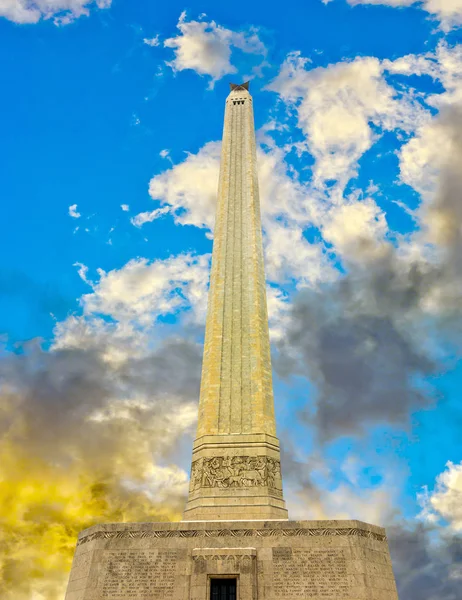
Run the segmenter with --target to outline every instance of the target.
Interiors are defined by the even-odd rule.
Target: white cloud
[[[321,211],[318,198],[289,175],[284,153],[281,149],[273,147],[268,152],[258,151],[258,163],[259,181],[267,274],[270,280],[279,282],[296,280],[298,285],[312,284],[332,278],[333,273],[319,243],[309,243],[303,234],[303,229],[320,219]],[[136,215],[132,220],[133,224],[140,226],[170,211],[177,224],[194,226],[212,231],[215,219],[221,144],[217,142],[209,142],[195,154],[188,154],[185,160],[151,179],[149,190],[153,199],[161,203],[162,207]]]
[[[442,40],[434,51],[419,55],[407,55],[393,61],[387,60],[383,61],[383,65],[386,71],[405,75],[427,75],[440,82],[445,89],[444,93],[430,94],[426,96],[425,101],[430,105],[440,108],[462,101],[462,44],[451,46]]]
[[[175,313],[180,310],[192,308],[194,312],[200,313],[203,309],[206,301],[206,292],[208,279],[209,255],[195,256],[184,254],[162,260],[132,259],[124,267],[107,272],[98,269],[99,280],[92,284],[93,292],[82,297],[81,301],[85,314],[98,314],[109,315],[118,322],[139,324],[151,327],[158,316]]]
[[[81,215],[77,210],[77,204],[72,204],[74,205],[69,206],[68,213],[71,217],[76,218],[80,218],[81,216]]]
[[[149,45],[147,46],[155,47],[160,45],[159,34],[158,34],[152,38],[144,38],[143,40],[144,44]]]
[[[162,205],[168,205],[176,223],[183,225],[190,225],[211,230],[215,219],[215,212],[221,144],[217,142],[209,142],[196,154],[188,154],[186,160],[174,166],[151,179],[149,187],[149,193],[154,200],[160,201]],[[135,217],[138,225],[153,219],[147,217],[147,213]]]
[[[462,0],[346,0],[351,5],[367,4],[376,5],[385,5],[393,7],[407,7],[413,5],[417,5],[440,21],[443,31],[447,31],[458,26],[462,25]],[[331,0],[322,0],[326,3]]]
[[[84,282],[89,284],[90,285],[91,285],[88,279],[87,278],[88,271],[88,267],[81,263],[77,262],[72,266],[78,267],[78,274]]]
[[[161,260],[133,259],[121,268],[106,272],[98,270],[99,279],[92,282],[88,276],[88,267],[77,262],[79,276],[92,288],[92,292],[81,296],[80,303],[83,314],[79,316],[72,315],[55,326],[53,349],[74,348],[98,352],[107,363],[120,364],[130,358],[142,357],[151,352],[162,337],[162,328],[158,318],[170,315],[185,323],[204,323],[209,272],[209,255],[195,256],[184,254]]]
[[[426,204],[432,201],[439,186],[442,171],[450,165],[457,169],[457,165],[462,159],[462,151],[454,120],[449,117],[452,107],[460,105],[462,98],[462,44],[451,47],[442,41],[438,46],[435,52],[417,56],[409,55],[395,61],[386,63],[386,69],[393,73],[408,74],[427,74],[443,85],[444,93],[427,95],[426,102],[442,111],[432,119],[418,126],[414,136],[400,148],[399,154],[401,181],[412,187],[420,194]],[[423,217],[424,210],[417,216]]]
[[[383,131],[400,130],[410,133],[420,124],[430,117],[411,96],[401,95],[384,80],[382,63],[375,57],[356,58],[352,61],[334,64],[324,68],[309,69],[309,61],[295,51],[286,58],[277,77],[267,88],[277,92],[297,112],[298,124],[306,136],[307,148],[314,158],[313,175],[314,185],[321,186],[328,180],[337,181],[341,190],[356,173],[359,159],[376,141],[379,134],[373,130],[373,125]]]
[[[322,231],[325,239],[334,245],[336,252],[350,260],[361,261],[376,260],[377,256],[386,249],[385,237],[388,231],[385,215],[372,198],[367,198],[359,202],[355,197],[347,199],[342,205],[332,207]]]
[[[170,212],[170,206],[158,208],[152,211],[144,212],[138,214],[131,219],[132,224],[139,227],[148,222],[151,222],[157,219]]]
[[[92,5],[96,4],[97,8],[102,9],[109,8],[113,0],[0,0],[0,16],[19,24],[36,23],[43,19],[52,19],[56,25],[64,25],[69,23],[82,16],[88,16]]]
[[[127,212],[130,210],[130,209],[128,204],[121,204],[121,207],[122,211]]]
[[[176,71],[191,69],[202,75],[208,75],[212,78],[211,88],[215,81],[228,74],[235,73],[236,69],[231,62],[231,53],[233,48],[237,48],[246,53],[261,55],[266,55],[265,46],[260,40],[256,31],[252,29],[245,32],[236,32],[217,25],[214,21],[207,22],[203,21],[186,21],[186,13],[182,12],[177,26],[180,31],[180,35],[165,40],[164,46],[174,50],[175,58],[166,64]]]
[[[264,235],[265,260],[267,276],[271,281],[281,283],[294,282],[297,287],[308,285],[316,285],[322,281],[332,280],[334,273],[324,252],[322,242],[309,243],[303,231],[312,225],[318,226],[325,211],[321,198],[308,187],[300,184],[295,173],[290,175],[283,150],[274,146],[267,152],[258,149],[257,154],[258,170]]]
[[[394,461],[379,467],[376,457],[374,467],[379,471],[382,478],[381,483],[372,487],[358,484],[361,473],[368,466],[364,458],[350,453],[342,464],[335,464],[334,468],[326,459],[319,456],[307,458],[300,456],[291,466],[291,475],[286,486],[286,498],[291,516],[296,519],[358,519],[384,526],[392,522],[396,514],[397,500],[404,474],[399,464]],[[333,475],[340,472],[347,481],[333,485]]]
[[[456,117],[432,117],[431,112],[422,107],[421,100],[445,113],[462,100],[462,46],[451,47],[441,41],[435,51],[419,55],[408,55],[393,61],[363,58],[310,70],[308,61],[295,52],[288,57],[270,88],[278,92],[296,113],[299,125],[306,136],[305,148],[314,156],[313,177],[314,189],[304,189],[305,195],[311,195],[312,213],[307,221],[300,214],[293,223],[304,228],[305,222],[311,222],[319,228],[325,240],[333,245],[337,258],[364,262],[374,260],[389,250],[386,240],[388,230],[384,212],[379,210],[373,199],[356,192],[345,198],[343,192],[348,181],[355,176],[360,158],[370,149],[382,131],[403,132],[411,137],[399,149],[400,179],[419,192],[428,205],[441,183],[440,173],[450,165],[453,169],[462,158],[459,139],[454,131]],[[427,231],[427,235],[400,241],[400,253],[419,248],[418,253],[422,253],[426,242],[441,244],[448,233],[448,213],[426,207],[411,214]],[[394,74],[428,75],[443,85],[444,92],[422,95],[402,86],[397,91],[384,77],[392,79]],[[303,152],[303,143],[297,145],[297,151]],[[332,187],[330,179],[336,182]]]
[[[266,272],[269,280],[283,284],[292,282],[298,287],[313,285],[335,278],[335,273],[322,252],[322,246],[318,244],[310,244],[303,235],[303,229],[294,223],[283,224],[273,220],[267,228],[264,242],[265,246],[265,258]]]
[[[409,185],[425,197],[434,193],[437,187],[441,167],[446,163],[450,149],[450,131],[437,121],[432,121],[419,129],[415,137],[402,147],[399,154],[400,160],[400,177],[403,182]]]
[[[284,336],[285,329],[285,325],[288,319],[288,315],[291,308],[291,305],[289,297],[280,287],[275,287],[267,285],[266,291],[267,293],[267,304],[269,323],[270,338],[272,342],[279,340]]]
[[[343,203],[342,192],[346,184],[356,173],[359,160],[378,138],[380,131],[403,131],[408,135],[416,134],[400,151],[401,179],[421,193],[434,188],[440,166],[446,160],[448,133],[418,101],[412,89],[398,91],[385,79],[385,75],[404,74],[428,75],[443,85],[445,92],[428,94],[424,100],[428,105],[441,109],[462,101],[462,45],[452,47],[441,41],[435,51],[419,55],[408,55],[392,61],[366,57],[334,64],[324,68],[310,69],[308,60],[295,53],[290,54],[283,64],[277,77],[268,87],[277,92],[297,114],[298,124],[306,136],[305,148],[314,156],[313,181],[320,188],[329,180],[338,181],[337,185],[326,190],[333,203]],[[303,152],[303,144],[298,144],[298,150]]]
[[[420,517],[427,521],[435,523],[443,519],[448,523],[449,527],[455,531],[462,531],[462,463],[455,464],[450,461],[446,464],[447,469],[442,473],[437,476],[435,488],[431,493],[425,487],[423,493],[418,495],[418,500],[422,507],[422,511]]]

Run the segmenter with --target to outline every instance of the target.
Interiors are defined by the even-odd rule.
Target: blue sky
[[[130,519],[178,517],[184,500],[195,424],[224,104],[230,81],[250,80],[255,109],[278,429],[284,447],[285,487],[289,510],[293,518],[357,518],[388,526],[399,589],[403,599],[455,600],[461,583],[462,471],[460,388],[462,316],[460,165],[462,160],[462,4],[457,0],[340,0],[279,3],[273,2],[196,3],[63,0],[7,0],[0,8],[2,93],[0,97],[2,182],[0,331],[4,342],[0,372],[6,408],[0,419],[3,455],[17,456],[2,475],[21,500],[21,513],[7,513],[6,522],[32,548],[35,542],[25,534],[45,519],[52,532],[59,519],[22,491],[39,484],[16,480],[17,469],[46,476],[70,530],[67,556],[71,555],[73,530],[119,515],[119,501],[128,497]],[[43,574],[24,583],[19,576],[4,580],[4,597],[53,600],[64,586],[69,562],[45,567],[33,553],[29,563]],[[85,518],[68,513],[71,479],[106,482],[105,508],[93,506],[85,489],[79,492],[77,504]],[[400,539],[404,530],[422,559],[409,565]],[[0,561],[21,555],[11,542]],[[49,435],[36,432],[43,420]]]

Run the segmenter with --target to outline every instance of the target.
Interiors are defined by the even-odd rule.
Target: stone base
[[[236,578],[238,600],[398,600],[389,551],[384,529],[358,521],[274,521],[194,521],[174,523],[109,524],[93,526],[79,535],[65,600],[210,600],[210,580],[214,578]]]

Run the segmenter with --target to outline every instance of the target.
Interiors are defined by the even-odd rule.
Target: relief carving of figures
[[[195,491],[201,487],[218,487],[222,488],[267,486],[278,490],[282,489],[280,465],[279,461],[263,456],[225,456],[223,457],[203,458],[193,463],[191,474],[191,491]]]
[[[192,464],[190,482],[190,490],[193,491],[201,487],[202,475],[202,458]]]

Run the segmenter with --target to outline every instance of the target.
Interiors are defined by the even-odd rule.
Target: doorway
[[[236,600],[237,578],[223,578],[221,579],[211,579],[210,598],[212,600]]]

